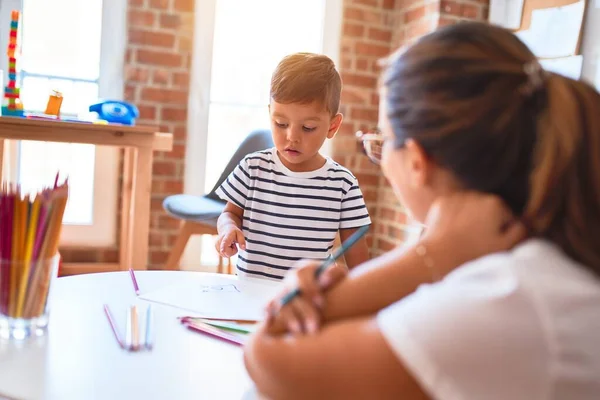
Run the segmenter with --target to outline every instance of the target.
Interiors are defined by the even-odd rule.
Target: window
[[[3,0],[0,4],[1,38],[0,46],[5,47],[9,24],[5,23],[12,9],[21,10],[20,35],[21,55],[17,62],[21,91],[21,98],[27,112],[44,112],[50,91],[57,90],[63,94],[61,116],[76,117],[85,115],[90,104],[97,102],[99,97],[121,98],[123,92],[122,83],[114,75],[114,68],[100,68],[110,62],[117,63],[121,60],[121,70],[124,50],[125,12],[126,0]],[[65,213],[63,234],[61,240],[63,245],[87,245],[107,246],[115,243],[117,176],[117,152],[113,149],[89,145],[23,141],[10,144],[8,157],[10,164],[7,169],[10,181],[18,181],[26,191],[36,189],[53,182],[56,171],[69,178],[71,185],[70,199]],[[2,57],[2,70],[7,71],[6,58]]]
[[[218,0],[216,9],[209,111],[207,164],[205,189],[206,193],[212,188],[237,146],[252,129],[269,127],[268,109],[270,77],[277,64],[285,55],[301,51],[322,53],[323,43],[325,0],[298,0],[294,1],[264,0],[245,1],[241,0]],[[235,26],[244,34],[233,33],[231,26]]]
[[[246,135],[253,129],[270,127],[268,112],[270,77],[277,64],[285,55],[299,51],[325,53],[337,62],[341,24],[342,0],[320,0],[212,0],[197,2],[198,19],[196,37],[197,43],[194,58],[196,62],[192,69],[196,75],[192,77],[192,99],[201,98],[197,105],[192,104],[188,132],[188,151],[186,163],[186,193],[204,194],[212,189],[228,161]],[[207,237],[203,240],[201,252],[198,242],[191,242],[187,249],[182,262],[184,266],[198,265],[201,259],[204,266],[215,263],[218,256],[215,252],[212,239]]]

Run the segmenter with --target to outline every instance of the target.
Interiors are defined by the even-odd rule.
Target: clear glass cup
[[[28,263],[5,260],[0,260],[0,339],[21,340],[31,337],[43,336],[47,330],[49,315],[49,309],[48,300],[52,284],[57,277],[60,255],[58,254],[51,258]]]

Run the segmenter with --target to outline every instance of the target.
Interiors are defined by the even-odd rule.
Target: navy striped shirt
[[[338,229],[357,228],[371,223],[357,179],[345,168],[328,158],[323,167],[311,172],[293,172],[283,165],[275,148],[247,155],[216,192],[222,199],[232,203],[244,210],[242,228],[246,241],[246,250],[240,250],[237,263],[238,274],[281,280],[296,261],[304,258],[323,259],[329,257]]]

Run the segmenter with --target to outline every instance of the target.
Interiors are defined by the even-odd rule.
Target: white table
[[[151,352],[126,352],[118,346],[103,312],[103,303],[108,303],[122,334],[124,330],[126,306],[140,304],[143,312],[148,303],[136,298],[128,272],[114,272],[58,278],[53,289],[49,330],[45,337],[25,342],[21,345],[0,341],[0,399],[3,395],[23,399],[78,399],[241,399],[254,397],[253,386],[244,368],[241,348],[188,330],[175,318],[186,313],[174,308],[153,303],[155,343]],[[137,271],[136,275],[141,292],[151,291],[202,273],[171,271]]]

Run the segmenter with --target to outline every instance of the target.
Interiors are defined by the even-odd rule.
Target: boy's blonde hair
[[[307,104],[316,101],[322,104],[333,117],[338,113],[339,108],[342,84],[341,78],[332,60],[324,55],[309,53],[296,53],[284,57],[275,70],[272,76],[270,94],[271,99],[279,103],[285,104],[294,103]]]

